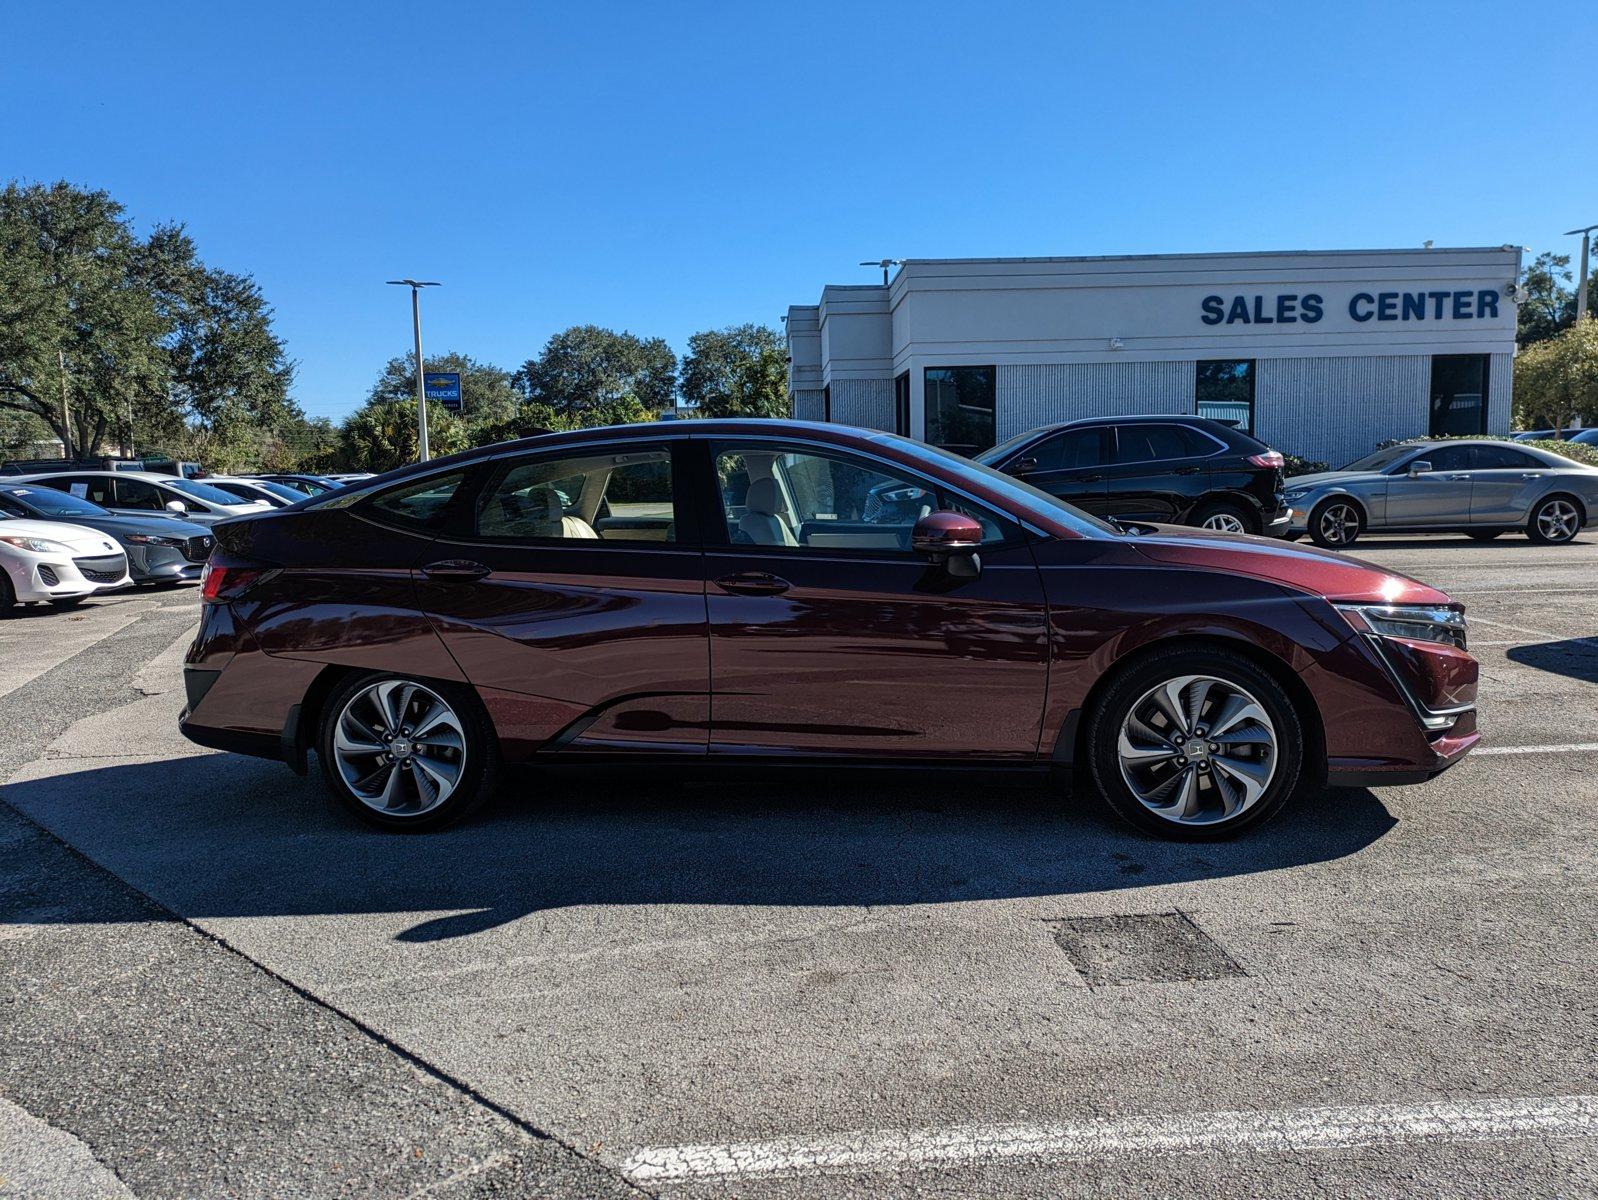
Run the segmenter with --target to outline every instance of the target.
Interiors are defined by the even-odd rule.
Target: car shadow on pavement
[[[828,775],[764,783],[666,784],[595,776],[577,780],[533,774],[511,776],[495,799],[462,825],[433,834],[405,835],[373,831],[333,804],[315,777],[300,780],[276,764],[211,753],[165,761],[101,767],[6,785],[0,796],[180,916],[203,918],[440,912],[397,933],[398,941],[422,942],[471,936],[543,910],[590,905],[882,906],[1058,896],[1244,875],[1333,860],[1362,851],[1393,828],[1396,820],[1369,790],[1340,790],[1294,802],[1271,823],[1233,842],[1198,844],[1163,843],[1123,827],[1095,796],[1037,784]]]
[[[1515,646],[1506,651],[1506,658],[1515,663],[1589,682],[1598,683],[1598,637],[1585,637]]]

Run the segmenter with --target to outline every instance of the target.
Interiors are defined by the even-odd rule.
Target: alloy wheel
[[[1552,542],[1561,542],[1574,538],[1578,527],[1578,513],[1573,503],[1560,499],[1554,499],[1544,504],[1537,512],[1536,519],[1538,529],[1545,540]]]
[[[1206,518],[1202,523],[1203,528],[1215,531],[1238,534],[1247,533],[1247,528],[1242,520],[1237,516],[1229,512],[1217,512]]]
[[[1360,531],[1361,523],[1359,514],[1352,506],[1344,503],[1335,503],[1328,506],[1322,511],[1318,523],[1318,529],[1321,535],[1329,544],[1346,544],[1353,541]]]
[[[1211,675],[1182,675],[1153,686],[1129,709],[1119,733],[1117,751],[1122,778],[1140,805],[1158,817],[1182,825],[1204,825],[1229,820],[1257,805],[1274,779],[1278,755],[1276,730],[1265,707],[1248,690],[1233,682]]]
[[[333,731],[333,753],[339,777],[362,804],[374,811],[396,817],[417,817],[442,805],[459,786],[465,764],[465,734],[461,718],[442,696],[421,683],[391,679],[378,681],[356,692],[342,708]]]

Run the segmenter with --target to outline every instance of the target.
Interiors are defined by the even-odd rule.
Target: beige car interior
[[[825,527],[826,520],[837,520],[837,514],[806,513],[780,455],[744,453],[738,456],[749,479],[742,514],[729,510],[728,523],[737,540],[764,546],[860,550],[903,550],[908,527],[898,523],[877,528],[862,528],[854,521],[833,530]],[[933,511],[930,503],[921,507],[918,517]]]
[[[626,507],[646,511],[632,515],[637,519],[617,518],[605,501],[613,476],[629,467],[668,461],[664,454],[650,453],[581,460],[568,460],[512,470],[484,500],[478,515],[478,533],[486,537],[580,540],[670,541],[673,527],[670,499],[632,504]],[[616,528],[606,528],[607,519],[618,521]]]

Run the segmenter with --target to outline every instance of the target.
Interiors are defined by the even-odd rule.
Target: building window
[[[1196,414],[1252,435],[1254,427],[1255,378],[1255,360],[1210,360],[1196,362]]]
[[[907,437],[910,433],[910,381],[909,371],[904,371],[894,378],[895,432]]]
[[[1488,387],[1489,359],[1487,355],[1447,355],[1432,357],[1430,397],[1430,436],[1466,435],[1471,436],[1483,434],[1487,426],[1486,402]]]
[[[925,439],[928,443],[968,456],[990,448],[995,444],[996,369],[992,365],[927,368],[924,376],[925,398]]]

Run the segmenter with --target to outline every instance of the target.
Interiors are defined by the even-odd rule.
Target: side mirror
[[[975,578],[980,572],[980,560],[977,554],[982,538],[982,528],[978,520],[961,513],[944,510],[930,513],[920,518],[913,528],[911,540],[912,549],[946,568],[950,575],[960,578]]]
[[[1417,460],[1410,464],[1408,470],[1408,475],[1412,478],[1422,473],[1426,473],[1432,471],[1432,465],[1430,461],[1426,460]]]
[[[179,516],[186,515],[189,511],[188,507],[183,501],[174,499],[167,502],[164,506],[166,512]]]
[[[1007,469],[1008,473],[1018,476],[1032,472],[1037,469],[1037,460],[1031,456],[1024,456],[1013,461]]]

